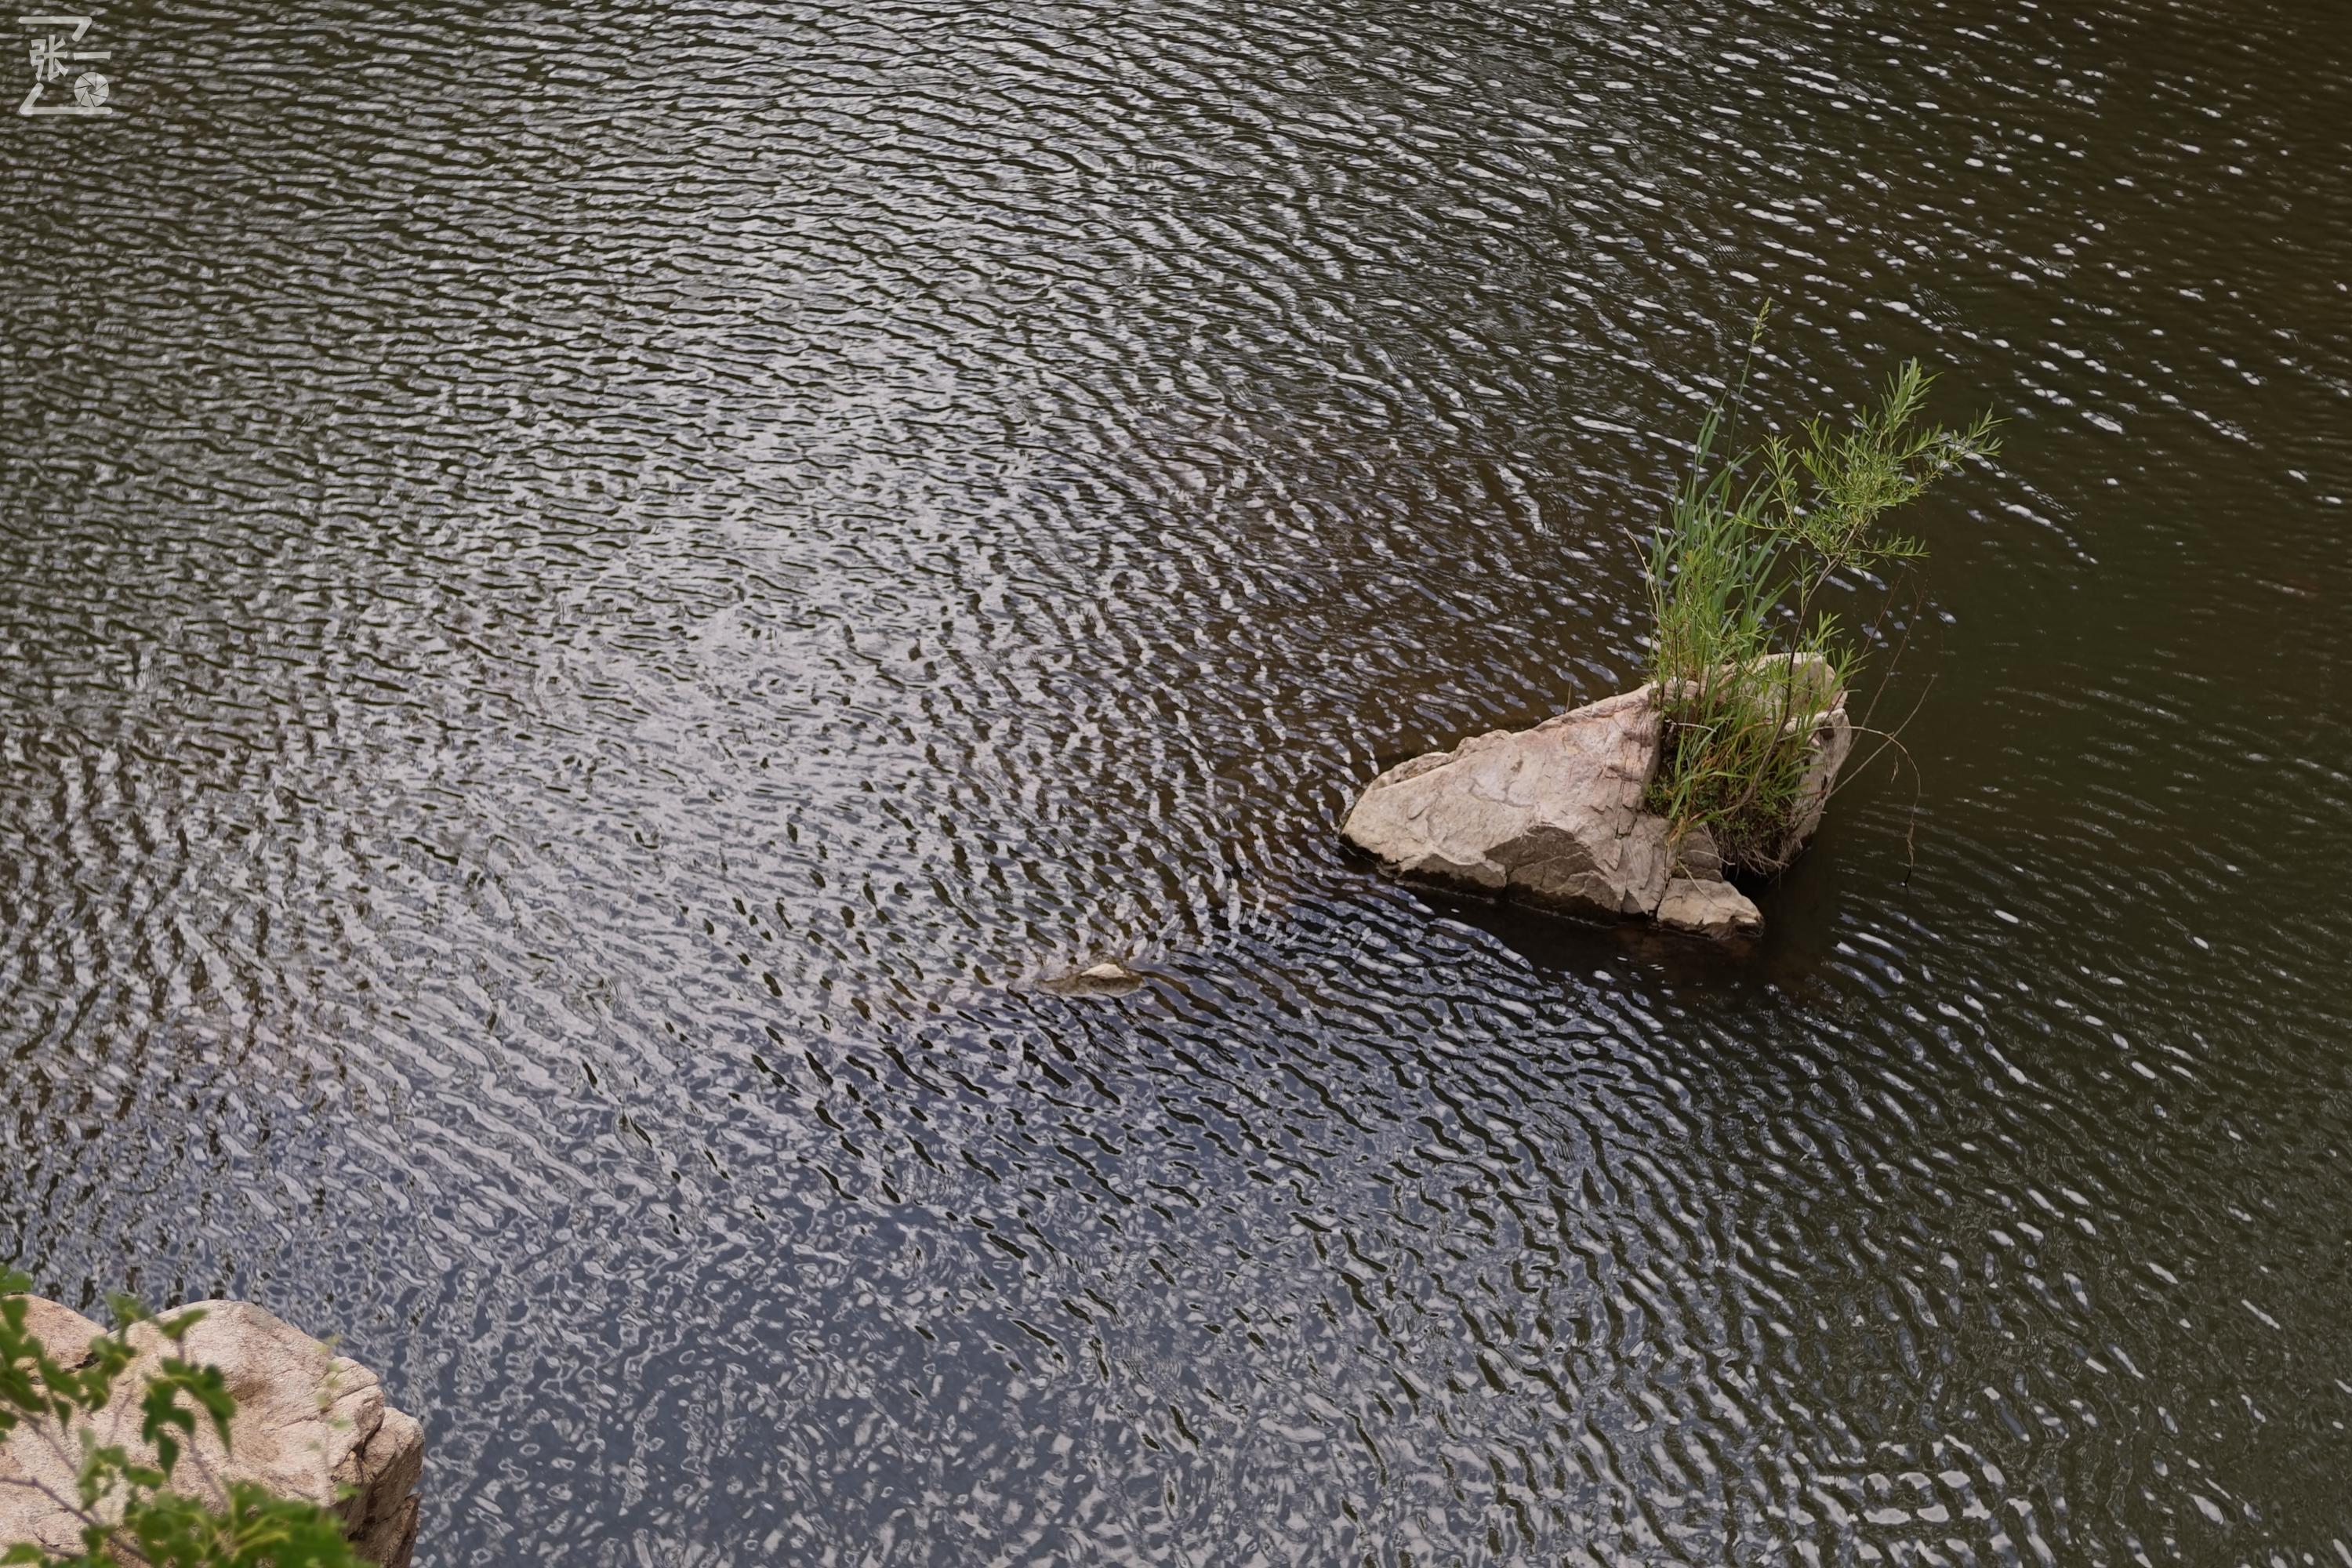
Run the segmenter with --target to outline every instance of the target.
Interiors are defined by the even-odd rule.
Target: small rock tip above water
[[[1131,993],[1143,984],[1143,975],[1118,960],[1104,960],[1077,970],[1043,981],[1045,989],[1060,994],[1080,996],[1118,996]]]

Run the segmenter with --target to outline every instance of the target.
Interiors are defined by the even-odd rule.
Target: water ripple
[[[2336,739],[2352,354],[2342,321],[2352,157],[2341,41],[2291,5],[1737,7],[1000,5],[894,2],[511,12],[212,5],[102,19],[124,58],[110,121],[15,123],[0,498],[0,1041],[7,1047],[5,1247],[58,1293],[246,1294],[349,1342],[429,1428],[425,1563],[2305,1562],[2344,1555],[2343,1142],[2347,763]],[[1907,766],[1865,773],[1768,905],[1773,933],[1750,960],[1423,901],[1339,858],[1330,830],[1360,781],[1405,755],[1622,688],[1643,658],[1633,546],[1760,298],[1786,321],[1756,368],[1762,418],[1853,400],[1870,369],[1915,353],[2013,417],[2004,470],[1969,476],[1922,514],[1937,559],[1892,625]],[[1108,956],[1144,976],[1125,998],[1064,997],[1037,983]]]

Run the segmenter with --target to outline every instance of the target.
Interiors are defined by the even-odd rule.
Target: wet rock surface
[[[1076,996],[1112,997],[1125,995],[1139,988],[1143,983],[1142,975],[1118,961],[1105,960],[1043,982],[1046,989],[1060,994]]]

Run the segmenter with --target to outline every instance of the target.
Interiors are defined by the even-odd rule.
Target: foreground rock
[[[1378,858],[1384,870],[1405,880],[1575,915],[1649,919],[1675,929],[1720,939],[1761,931],[1762,918],[1753,902],[1724,879],[1721,858],[1703,828],[1671,844],[1668,823],[1642,805],[1659,763],[1661,720],[1656,690],[1647,686],[1557,716],[1525,731],[1494,731],[1402,763],[1371,781],[1340,829],[1344,839]],[[1831,787],[1853,744],[1843,692],[1815,691],[1826,705],[1801,721],[1812,730],[1813,757],[1780,858],[1792,858],[1818,826]]]
[[[209,1498],[203,1473],[258,1483],[279,1496],[311,1500],[337,1512],[358,1556],[388,1568],[408,1565],[416,1531],[424,1438],[415,1420],[388,1406],[376,1375],[258,1307],[242,1301],[195,1302],[207,1315],[188,1332],[180,1353],[191,1363],[217,1365],[237,1404],[226,1455],[207,1422],[174,1475],[175,1490]],[[21,1426],[0,1442],[0,1546],[28,1541],[67,1555],[79,1552],[79,1522],[25,1482],[39,1482],[69,1498],[74,1490],[73,1441],[63,1455],[37,1432]],[[57,1303],[28,1298],[26,1327],[56,1358],[70,1365],[81,1360],[101,1326]],[[120,1436],[140,1459],[138,1402],[165,1343],[151,1325],[131,1331],[141,1357],[120,1377],[101,1430],[124,1408]]]

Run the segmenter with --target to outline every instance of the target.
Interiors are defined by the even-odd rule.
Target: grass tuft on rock
[[[1745,391],[1747,374],[1703,421],[1687,479],[1648,542],[1645,573],[1655,626],[1651,674],[1662,695],[1662,757],[1645,804],[1670,822],[1677,847],[1704,827],[1727,868],[1769,875],[1786,868],[1821,716],[1860,667],[1863,637],[1816,604],[1832,581],[1921,559],[1922,542],[1887,531],[1886,517],[1965,462],[2000,450],[1990,413],[1961,431],[1922,421],[1932,378],[1914,361],[1901,365],[1876,400],[1842,426],[1818,416],[1792,437],[1776,436],[1731,458],[1720,454],[1727,412]],[[1748,349],[1752,356],[1765,321],[1759,311]]]

